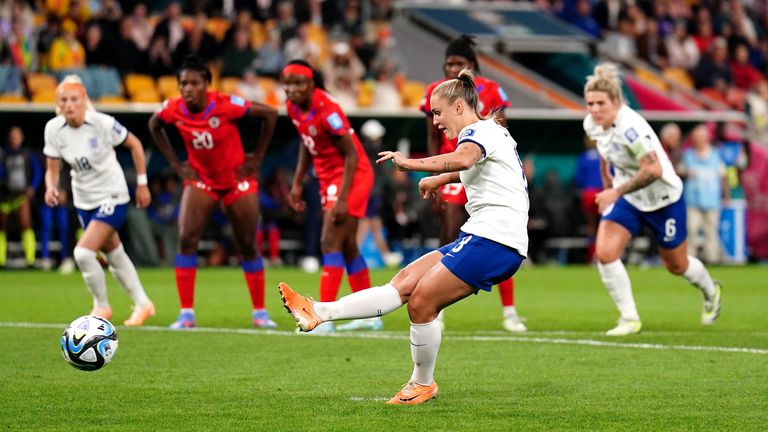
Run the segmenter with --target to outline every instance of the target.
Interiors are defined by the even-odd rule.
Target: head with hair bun
[[[479,98],[477,88],[474,81],[474,73],[468,69],[464,69],[459,74],[457,78],[444,81],[435,88],[432,93],[430,103],[433,115],[433,122],[439,130],[443,132],[449,140],[456,138],[458,134],[464,127],[481,119],[487,119],[479,113]]]
[[[609,127],[615,120],[617,114],[624,102],[622,91],[622,85],[617,66],[611,63],[602,63],[595,67],[593,75],[588,76],[584,89],[584,95],[587,106],[587,110],[592,117],[594,122],[605,127]]]
[[[57,115],[63,115],[70,126],[78,127],[84,123],[86,111],[94,109],[86,90],[80,77],[76,75],[66,75],[58,85],[56,89],[56,106],[55,111]]]

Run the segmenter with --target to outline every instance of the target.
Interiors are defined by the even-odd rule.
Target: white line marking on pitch
[[[449,341],[513,342],[608,347],[638,349],[695,351],[757,354],[768,355],[768,349],[741,347],[702,346],[698,345],[670,345],[651,343],[616,342],[590,339],[574,339],[502,335],[498,336],[466,335],[451,335],[449,331],[444,338]],[[361,332],[339,333],[324,335],[298,334],[293,331],[200,327],[186,330],[172,330],[167,327],[153,326],[136,327],[129,329],[117,326],[121,331],[128,330],[163,332],[172,332],[180,334],[209,333],[242,334],[285,336],[300,337],[324,337],[366,339],[407,340],[408,336],[406,332]],[[13,328],[41,328],[64,329],[67,324],[12,322],[0,322],[0,327]]]

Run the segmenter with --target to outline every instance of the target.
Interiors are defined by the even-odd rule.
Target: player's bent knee
[[[687,263],[675,262],[670,262],[666,261],[664,264],[667,270],[671,273],[675,275],[682,275],[687,269]]]
[[[436,304],[426,296],[415,292],[409,299],[407,306],[410,319],[411,322],[419,324],[428,323],[436,319],[439,312]]]

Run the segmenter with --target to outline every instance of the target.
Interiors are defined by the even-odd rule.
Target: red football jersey
[[[358,156],[355,177],[359,175],[372,175],[372,168],[365,151],[359,139],[350,125],[348,119],[334,99],[326,92],[317,88],[312,93],[310,111],[305,115],[300,108],[286,100],[287,114],[296,128],[303,144],[311,155],[316,173],[321,186],[343,177],[344,167],[344,156],[335,142],[339,137],[349,133],[354,144]]]
[[[215,92],[208,92],[209,105],[200,113],[191,113],[182,98],[178,97],[165,101],[157,113],[160,120],[177,128],[185,144],[189,164],[195,171],[202,181],[214,189],[228,189],[234,187],[237,183],[235,171],[245,161],[245,154],[236,122],[245,115],[251,106],[250,102],[238,96],[232,96]]]
[[[488,115],[491,111],[511,107],[507,96],[503,89],[495,82],[480,75],[474,77],[479,96],[479,109],[482,116]],[[443,79],[432,83],[427,87],[425,96],[421,103],[420,109],[429,116],[432,116],[430,99],[433,91],[438,85],[447,79]],[[441,134],[441,142],[439,148],[439,154],[449,153],[455,151],[459,139],[447,140],[444,134]]]

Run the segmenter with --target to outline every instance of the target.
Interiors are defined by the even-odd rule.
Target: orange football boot
[[[90,313],[90,315],[94,315],[103,318],[107,320],[110,320],[112,316],[112,311],[111,307],[107,306],[108,307],[94,307]]]
[[[389,404],[418,404],[426,402],[437,397],[439,389],[435,381],[433,381],[431,385],[427,386],[411,381],[404,386],[394,397],[387,402]]]
[[[129,327],[136,326],[141,326],[145,320],[155,315],[156,311],[154,304],[150,302],[145,306],[134,306],[133,311],[130,318],[124,321],[124,325]]]
[[[315,328],[324,321],[314,313],[313,305],[314,301],[311,298],[300,295],[293,290],[286,284],[281,282],[278,287],[284,306],[294,318],[301,331],[308,332]]]

